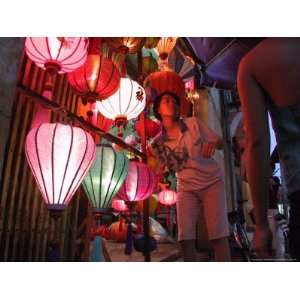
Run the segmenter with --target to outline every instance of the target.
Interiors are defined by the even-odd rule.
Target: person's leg
[[[212,246],[214,250],[215,261],[220,262],[227,262],[231,261],[230,247],[229,244],[228,237],[221,237],[223,238],[215,239],[210,241]]]
[[[219,181],[210,186],[206,189],[201,192],[201,198],[203,202],[204,213],[207,226],[209,240],[214,251],[215,257],[215,261],[230,261],[231,256],[228,238],[229,234],[229,224],[227,214],[227,206],[225,196],[225,189],[223,180],[219,180]]]
[[[247,142],[246,153],[246,161],[247,179],[249,183],[252,198],[254,206],[254,210],[256,225],[256,231],[254,239],[254,245],[260,257],[269,257],[268,252],[268,248],[271,242],[271,232],[269,228],[267,215],[268,205],[268,189],[270,146],[270,141],[268,120],[266,102],[264,92],[256,81],[253,68],[257,65],[252,61],[255,61],[255,56],[248,54],[242,60],[239,66],[238,75],[238,89],[241,101]]]
[[[178,192],[176,205],[177,207],[177,213],[178,235],[178,239],[180,243],[184,261],[189,262],[193,261],[197,261],[196,256],[196,249],[195,245],[196,233],[196,226],[199,210],[199,200],[194,192]]]

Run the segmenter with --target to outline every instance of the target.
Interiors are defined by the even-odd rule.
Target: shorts
[[[176,205],[177,209],[178,236],[178,240],[196,240],[196,228],[202,202],[203,206],[204,216],[208,234],[208,239],[211,240],[217,239],[229,236],[229,224],[227,214],[227,206],[225,196],[225,189],[223,180],[218,180],[217,182],[204,189],[193,191],[182,191],[178,192]]]

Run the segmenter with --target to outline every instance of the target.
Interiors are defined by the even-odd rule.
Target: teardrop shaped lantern
[[[112,95],[118,90],[120,82],[120,74],[117,68],[110,59],[104,57],[104,56],[96,54],[88,54],[85,64],[73,72],[68,74],[68,81],[75,91],[77,93],[83,97],[84,103],[90,102],[91,103],[95,102],[98,98],[100,100],[105,99]]]
[[[53,70],[59,73],[66,73],[71,72],[81,66],[85,61],[87,56],[88,40],[87,38],[77,37],[27,37],[25,43],[25,49],[27,54],[29,58],[37,64],[41,68],[49,70]]]
[[[122,185],[128,172],[128,165],[129,161],[123,153],[117,152],[109,145],[97,145],[96,158],[86,177],[83,179],[83,187],[93,208],[96,213],[106,212],[111,209],[112,200]]]
[[[147,138],[154,138],[161,130],[161,124],[149,118],[145,119],[145,134]],[[140,121],[142,120],[138,120],[135,125],[136,132],[137,132],[139,136],[141,136],[142,128],[143,124],[144,123]]]
[[[43,123],[43,124],[30,130],[26,138],[25,149],[27,160],[45,202],[49,210],[62,210],[66,208],[90,167],[95,157],[95,144],[91,135],[79,127],[74,127],[57,123]]]
[[[156,47],[157,50],[159,54],[159,57],[163,60],[167,59],[168,56],[175,46],[177,41],[177,37],[162,37],[158,43]]]
[[[99,112],[106,117],[115,121],[115,123],[118,127],[122,127],[126,125],[129,120],[135,118],[144,110],[146,103],[146,99],[145,92],[142,86],[137,83],[129,78],[121,78],[119,90],[114,94],[106,99],[102,101],[97,101],[97,105]]]
[[[156,175],[154,173],[146,164],[140,162],[134,161],[129,161],[128,173],[124,183],[118,193],[118,198],[128,202],[139,201],[147,199],[153,192],[156,189],[157,183]]]
[[[176,191],[171,190],[167,189],[162,191],[158,194],[158,201],[162,204],[166,206],[171,206],[176,203],[177,199],[177,195]]]

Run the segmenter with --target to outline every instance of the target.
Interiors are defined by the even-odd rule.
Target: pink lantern
[[[81,66],[86,60],[87,56],[88,40],[87,38],[73,37],[27,37],[25,42],[25,46],[26,52],[29,58],[37,64],[41,68],[49,70],[53,70],[59,73],[66,73],[71,72]]]
[[[113,199],[112,203],[112,207],[115,211],[119,212],[123,212],[128,211],[128,206],[126,205],[124,200],[117,199]]]
[[[56,211],[63,210],[68,205],[90,167],[95,157],[96,146],[91,135],[79,127],[74,127],[67,125],[63,125],[59,123],[44,123],[37,127],[31,129],[26,138],[25,149],[27,160],[48,209]]]
[[[177,194],[176,192],[172,190],[167,189],[162,191],[158,194],[158,201],[162,204],[167,206],[171,206],[176,203],[177,199]]]
[[[126,201],[132,202],[133,201],[139,201],[147,199],[151,195],[155,189],[157,185],[157,179],[153,171],[145,164],[140,162],[134,161],[130,161],[129,166],[128,173],[124,183],[118,193],[118,197]]]

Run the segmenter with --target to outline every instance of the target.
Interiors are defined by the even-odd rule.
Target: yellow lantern
[[[157,50],[159,54],[159,57],[163,60],[167,59],[168,56],[175,46],[177,41],[177,37],[162,37],[158,43],[156,47]]]

